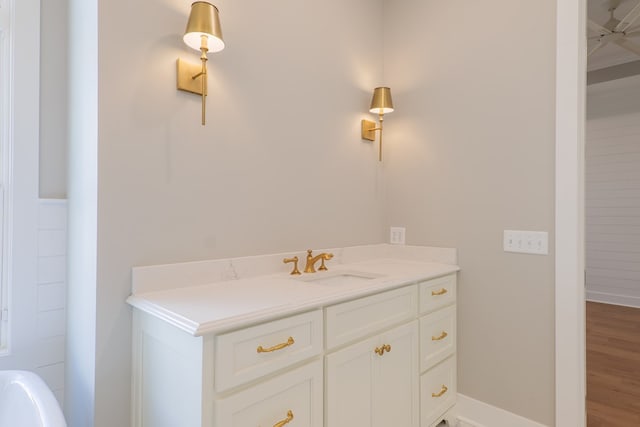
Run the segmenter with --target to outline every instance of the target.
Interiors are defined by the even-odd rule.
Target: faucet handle
[[[325,264],[325,261],[333,258],[333,254],[331,253],[324,253],[322,257],[321,258],[321,264],[318,270],[323,271],[327,271],[328,269]]]
[[[298,269],[298,262],[299,260],[297,256],[295,256],[291,258],[285,258],[283,259],[283,263],[294,263],[294,267],[290,275],[299,275],[301,274],[299,270]]]

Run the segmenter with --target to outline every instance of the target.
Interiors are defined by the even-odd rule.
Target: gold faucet
[[[312,249],[307,250],[306,265],[304,271],[306,273],[314,273],[316,272],[315,268],[315,264],[318,260],[322,260],[319,270],[324,271],[328,270],[324,263],[325,260],[329,260],[333,258],[333,253],[321,253],[315,256],[312,255]]]

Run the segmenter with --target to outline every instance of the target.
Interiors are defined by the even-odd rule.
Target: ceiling
[[[590,71],[634,61],[640,60],[640,56],[630,52],[620,47],[614,43],[610,43],[592,54],[588,59],[588,70]],[[593,21],[601,25],[605,23],[609,20],[610,14],[609,9],[612,1],[619,4],[615,11],[615,18],[622,19],[635,6],[640,2],[640,0],[588,0],[588,18]],[[588,36],[598,35],[589,29]],[[634,39],[634,42],[640,45],[640,37]],[[640,19],[632,26],[637,27],[640,23]],[[591,47],[593,42],[589,42],[589,48]]]

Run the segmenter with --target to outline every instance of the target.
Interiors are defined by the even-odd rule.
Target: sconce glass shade
[[[188,46],[196,50],[200,51],[201,47],[201,36],[207,36],[208,42],[208,52],[218,52],[224,49],[225,45],[223,39],[221,27],[219,19],[218,9],[210,3],[205,1],[195,1],[191,7],[191,11],[183,39]]]
[[[369,111],[372,113],[383,114],[389,113],[394,111],[393,102],[391,96],[390,88],[386,87],[379,87],[375,88]]]

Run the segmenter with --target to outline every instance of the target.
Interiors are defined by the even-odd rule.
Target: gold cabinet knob
[[[445,294],[449,291],[446,290],[448,289],[442,288],[441,289],[436,291],[432,291],[432,296],[440,296]]]
[[[287,424],[293,420],[294,419],[294,415],[292,411],[293,410],[288,410],[286,418],[284,420],[280,421],[273,425],[273,427],[281,427]]]
[[[257,352],[260,353],[267,353],[272,352],[283,349],[292,345],[296,342],[295,341],[293,337],[289,337],[287,341],[288,342],[278,344],[274,346],[267,348],[265,348],[262,346],[257,347]]]
[[[391,346],[389,344],[385,344],[380,347],[376,347],[374,350],[374,352],[380,356],[384,355],[385,351],[388,352],[392,351],[391,350]]]

